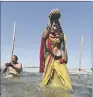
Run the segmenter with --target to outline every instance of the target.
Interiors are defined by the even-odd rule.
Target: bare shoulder
[[[19,63],[18,61],[17,66],[21,66],[22,68],[22,63]]]

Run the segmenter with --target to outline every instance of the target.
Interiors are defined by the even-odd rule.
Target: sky
[[[39,60],[40,42],[41,36],[43,33],[46,27],[49,20],[48,16],[50,11],[57,8],[60,10],[61,14],[60,22],[64,32],[67,38],[66,43],[68,54],[68,62],[67,67],[70,68],[79,68],[79,64],[80,50],[81,38],[83,34],[84,39],[83,46],[82,66],[82,68],[91,68],[92,64],[92,53],[91,55],[92,49],[92,2],[74,2],[76,1],[70,2],[65,1],[67,2],[60,1],[62,2],[2,2],[1,5],[1,65],[4,66],[4,63],[10,61],[11,52],[12,46],[12,41],[13,31],[14,21],[16,21],[16,30],[15,45],[14,54],[18,56],[19,60],[23,65],[23,67],[32,66],[40,67],[39,66]]]

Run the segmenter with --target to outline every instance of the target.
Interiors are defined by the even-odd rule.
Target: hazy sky
[[[14,21],[18,22],[17,23],[16,28],[16,37],[14,54],[15,54],[19,57],[19,61],[24,64],[22,65],[25,66],[39,66],[39,57],[40,43],[40,39],[43,32],[48,22],[48,16],[50,11],[55,8],[59,8],[61,15],[60,22],[64,32],[65,33],[67,37],[67,42],[66,40],[67,45],[68,55],[68,65],[67,63],[68,68],[78,68],[79,63],[80,51],[81,36],[83,35],[84,36],[83,53],[82,64],[83,68],[91,68],[91,60],[92,60],[91,56],[92,41],[91,37],[92,33],[92,3],[90,2],[65,2],[61,1],[63,2],[2,2],[1,7],[1,60],[2,64],[10,60],[11,50],[12,45],[13,25]]]

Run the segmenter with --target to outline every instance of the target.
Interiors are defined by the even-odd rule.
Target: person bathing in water
[[[19,76],[21,71],[22,71],[22,64],[18,62],[18,57],[15,55],[13,55],[11,59],[11,62],[7,63],[5,63],[5,67],[3,71],[3,73],[7,73],[8,76],[11,77]]]
[[[70,75],[68,71],[67,65],[68,61],[68,57],[66,45],[66,36],[64,34],[59,20],[61,16],[61,14],[59,10],[60,9],[54,9],[50,12],[49,17],[49,22],[41,38],[40,53],[40,67],[39,72],[44,74],[43,75],[41,85],[43,87],[47,87],[60,88],[64,90],[73,90],[72,87],[72,81]]]

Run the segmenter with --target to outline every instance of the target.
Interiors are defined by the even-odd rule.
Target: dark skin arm
[[[8,68],[11,64],[9,63],[5,63],[5,67],[3,71],[3,73],[6,73]]]
[[[21,65],[20,68],[13,64],[11,64],[11,67],[15,69],[16,71],[20,73],[22,70],[22,65],[20,64]]]
[[[18,68],[13,65],[13,68],[17,70],[15,71],[21,72],[22,70],[22,65],[21,68]]]
[[[3,71],[4,74],[7,70],[7,67],[5,67]]]

